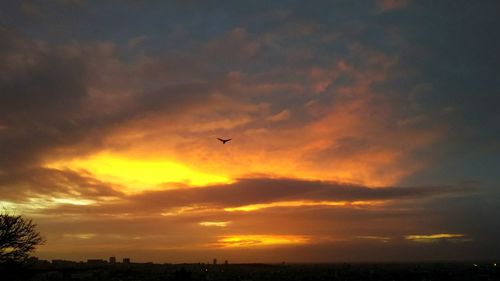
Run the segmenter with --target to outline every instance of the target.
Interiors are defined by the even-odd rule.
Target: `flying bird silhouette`
[[[224,144],[232,139],[226,139],[216,138]]]

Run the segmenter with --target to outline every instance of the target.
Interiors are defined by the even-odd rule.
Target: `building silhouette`
[[[115,264],[116,262],[116,257],[112,256],[114,257],[110,257],[109,259],[109,263],[111,264]]]
[[[130,264],[130,258],[123,258],[123,264]]]
[[[102,265],[106,264],[106,261],[101,259],[88,259],[87,262],[88,265],[94,265],[92,266]]]
[[[63,260],[57,259],[53,259],[51,263],[54,267],[59,268],[68,268],[73,267],[77,265],[77,263],[73,261]]]
[[[217,264],[217,260],[215,257],[213,260],[213,265],[216,265]]]

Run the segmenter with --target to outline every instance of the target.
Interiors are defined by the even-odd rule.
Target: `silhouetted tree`
[[[44,240],[36,229],[36,224],[33,223],[31,219],[28,219],[21,216],[11,215],[4,211],[0,213],[0,263],[9,262],[21,262],[26,260],[31,252],[39,245],[43,244]]]

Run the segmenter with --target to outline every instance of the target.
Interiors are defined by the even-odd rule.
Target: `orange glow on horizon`
[[[289,245],[306,244],[310,241],[306,236],[294,235],[232,235],[228,236],[224,236],[218,240],[219,244],[218,245],[222,247],[229,247],[233,248],[242,247],[261,247],[281,245]]]

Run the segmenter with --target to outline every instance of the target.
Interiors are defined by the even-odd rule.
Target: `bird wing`
[[[232,139],[225,139],[217,138],[218,140],[224,143],[229,141]]]

